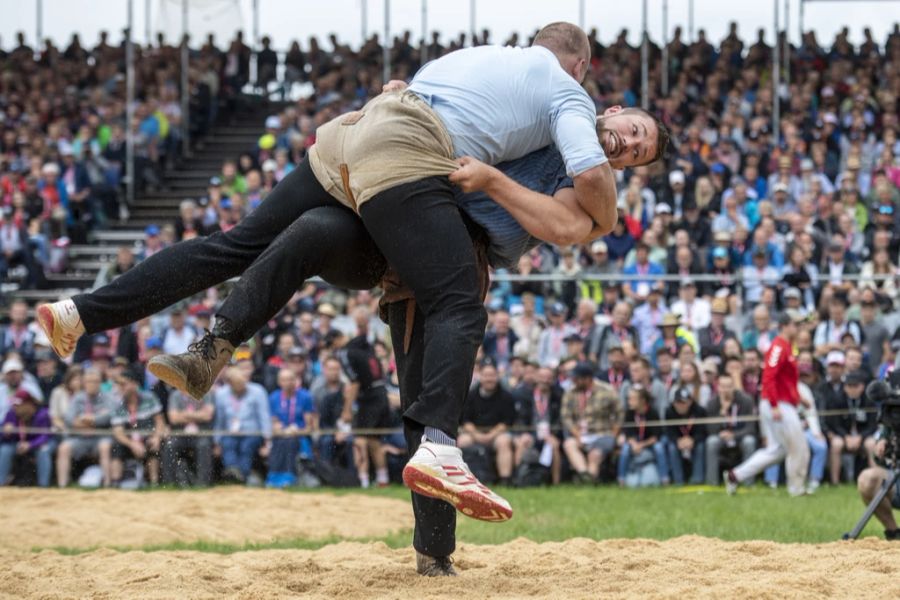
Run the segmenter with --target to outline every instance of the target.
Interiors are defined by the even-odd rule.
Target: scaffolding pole
[[[669,88],[669,73],[668,36],[668,0],[662,0],[662,82],[662,94],[664,97],[668,96]]]
[[[646,110],[649,108],[649,38],[647,28],[647,0],[642,0],[642,34],[641,57],[641,107]]]
[[[190,156],[190,137],[189,100],[190,96],[189,79],[189,59],[188,36],[189,27],[188,18],[188,0],[182,0],[182,36],[181,59],[181,104],[182,152],[185,157]]]
[[[134,155],[134,133],[133,129],[135,88],[134,57],[134,47],[132,38],[133,24],[133,0],[128,0],[127,11],[126,48],[126,124],[125,128],[126,138],[126,204],[130,207],[134,205],[136,179]]]
[[[384,38],[382,46],[383,46],[383,83],[385,84],[390,81],[391,71],[391,45],[392,43],[390,37],[390,0],[384,0]]]
[[[779,18],[779,0],[774,0],[774,21],[775,43],[773,49],[772,78],[773,105],[772,108],[774,145],[777,146],[780,142],[780,104],[779,99],[780,77],[780,68],[781,64],[780,55],[779,32],[780,25]]]

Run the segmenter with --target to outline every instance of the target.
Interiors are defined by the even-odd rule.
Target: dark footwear
[[[417,573],[421,575],[430,577],[453,576],[457,576],[457,573],[453,567],[451,557],[432,557],[416,552],[416,557]]]
[[[210,331],[206,331],[205,336],[188,347],[188,352],[178,355],[160,355],[151,359],[148,365],[150,372],[161,380],[196,399],[202,399],[212,386],[221,370],[230,362],[235,349],[233,345],[225,339],[214,336]]]
[[[896,529],[892,530],[885,530],[885,539],[889,541],[900,541],[900,529]]]

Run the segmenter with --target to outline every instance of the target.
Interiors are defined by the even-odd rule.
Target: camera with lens
[[[900,372],[891,373],[889,381],[879,380],[871,382],[866,389],[866,394],[878,408],[878,422],[883,426],[887,445],[885,452],[884,461],[889,468],[897,468],[900,464]]]

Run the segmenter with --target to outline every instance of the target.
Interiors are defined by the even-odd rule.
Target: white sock
[[[60,320],[65,327],[73,327],[78,334],[85,334],[85,328],[78,312],[77,308],[72,299],[65,299],[56,303],[58,312],[61,316]]]
[[[370,487],[370,479],[368,474],[360,474],[359,476],[361,487],[365,489]]]
[[[388,469],[386,468],[380,468],[376,470],[376,482],[379,484],[388,484],[389,480]]]

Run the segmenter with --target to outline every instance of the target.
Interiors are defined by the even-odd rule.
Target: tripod
[[[875,512],[877,508],[883,500],[892,490],[900,478],[900,469],[894,468],[888,471],[889,475],[882,483],[881,487],[878,492],[867,507],[863,515],[851,531],[843,535],[842,539],[847,540],[856,540]]]

